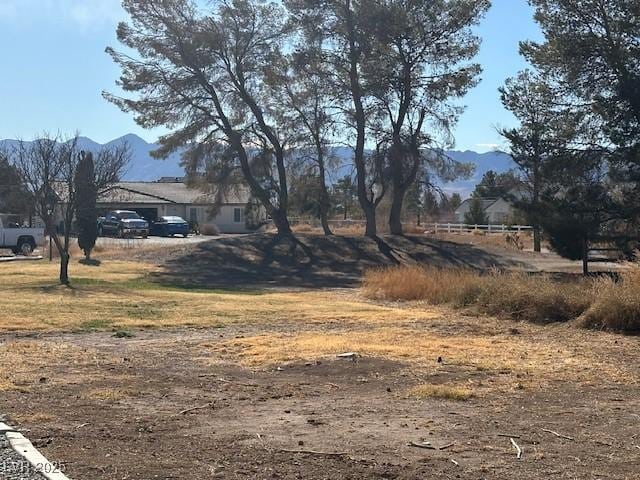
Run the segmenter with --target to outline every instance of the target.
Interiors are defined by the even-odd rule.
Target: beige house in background
[[[136,212],[149,221],[153,221],[162,216],[179,216],[190,222],[197,222],[201,228],[205,225],[213,223],[221,233],[247,233],[251,231],[245,220],[245,210],[250,197],[246,190],[231,192],[225,198],[216,215],[211,216],[210,212],[213,201],[210,196],[197,189],[189,188],[182,179],[170,177],[153,182],[120,182],[112,186],[99,196],[96,204],[99,216],[113,210],[130,210]],[[64,192],[58,192],[60,198],[64,199]]]
[[[245,233],[250,231],[245,222],[245,209],[250,197],[245,191],[229,193],[215,216],[210,215],[212,200],[208,195],[197,189],[190,188],[180,179],[162,179],[156,182],[120,182],[116,184],[98,198],[97,205],[100,214],[105,213],[110,210],[131,210],[135,211],[145,218],[152,221],[163,216],[179,216],[190,222],[197,222],[200,226],[213,223],[221,233]]]

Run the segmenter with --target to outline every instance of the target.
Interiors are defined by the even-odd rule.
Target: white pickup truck
[[[44,240],[44,228],[29,228],[21,226],[19,220],[13,216],[4,214],[0,214],[0,249],[10,249],[15,254],[29,255],[35,250],[37,245],[42,245]]]

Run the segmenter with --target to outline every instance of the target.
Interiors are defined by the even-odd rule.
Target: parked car
[[[189,223],[179,216],[164,216],[152,223],[150,231],[151,235],[162,236],[169,236],[180,235],[187,237],[191,230]]]
[[[113,235],[121,238],[139,236],[146,238],[149,234],[149,223],[144,219],[135,211],[117,210],[106,213],[106,216],[98,218],[98,233],[100,236],[109,235]]]
[[[44,228],[31,228],[21,226],[19,219],[14,216],[4,214],[0,216],[0,248],[7,249],[11,249],[14,254],[21,254],[27,256],[31,254],[35,249],[37,245],[41,245],[44,241]]]

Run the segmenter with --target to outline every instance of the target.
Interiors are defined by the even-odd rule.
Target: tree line
[[[489,0],[378,1],[370,0],[288,0],[281,2],[238,0],[215,2],[204,7],[190,0],[123,1],[131,20],[118,25],[117,37],[127,50],[106,49],[123,71],[118,84],[129,96],[104,95],[126,112],[131,112],[143,127],[168,127],[172,132],[160,138],[161,147],[155,153],[159,158],[186,147],[183,163],[196,184],[215,185],[218,190],[243,183],[271,217],[280,235],[291,235],[290,219],[292,196],[291,180],[304,171],[312,172],[317,209],[326,234],[332,233],[327,220],[330,209],[330,186],[326,176],[336,145],[349,147],[355,172],[354,185],[359,208],[366,222],[366,235],[377,235],[376,211],[385,197],[389,203],[387,223],[392,234],[402,234],[401,215],[411,188],[431,183],[425,179],[452,179],[470,171],[440,152],[452,141],[450,131],[462,111],[459,101],[478,81],[481,67],[473,61],[481,42],[471,31],[489,8]]]

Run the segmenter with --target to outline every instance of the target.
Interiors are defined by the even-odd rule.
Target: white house
[[[211,197],[198,189],[190,188],[179,178],[164,178],[155,182],[120,182],[112,186],[98,198],[96,206],[100,215],[112,210],[133,210],[148,220],[153,221],[162,216],[179,216],[190,222],[196,222],[201,226],[208,224],[214,224],[221,233],[245,233],[251,231],[251,225],[246,225],[245,212],[250,196],[246,189],[231,192],[226,195],[216,214],[212,216],[210,213],[213,202]],[[266,219],[266,215],[261,211],[261,220]]]
[[[513,205],[507,200],[503,198],[494,198],[490,199],[486,198],[481,198],[483,209],[488,219],[488,223],[498,225],[509,223],[513,219],[515,212]],[[470,210],[473,199],[465,199],[455,211],[455,215],[457,223],[465,223],[465,216]]]

